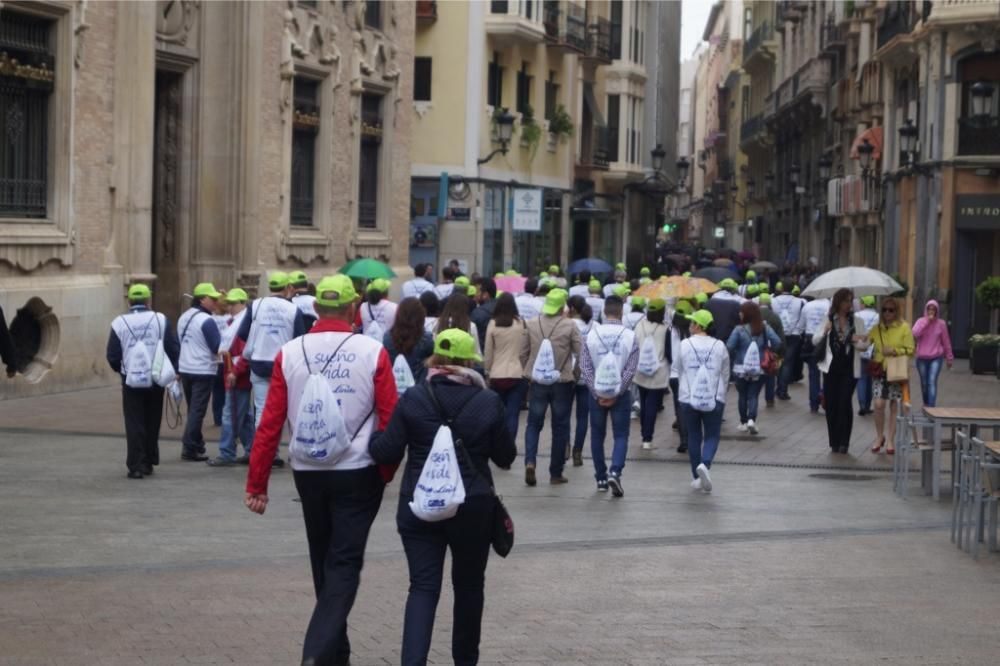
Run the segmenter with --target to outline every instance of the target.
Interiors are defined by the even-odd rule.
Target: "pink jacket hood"
[[[917,359],[930,359],[944,357],[950,360],[954,359],[950,338],[946,322],[941,317],[940,306],[936,300],[931,299],[925,304],[924,316],[917,320],[912,328],[913,334],[917,344],[915,354]],[[933,306],[937,311],[937,316],[932,320],[928,318],[928,309]]]

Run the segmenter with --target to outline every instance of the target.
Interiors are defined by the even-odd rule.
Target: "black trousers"
[[[836,368],[823,376],[823,392],[830,449],[848,448],[853,424],[853,398],[856,382],[852,370],[849,366],[845,371]]]
[[[489,555],[492,520],[493,498],[489,496],[467,497],[454,518],[432,523],[420,520],[413,515],[406,500],[401,497],[397,512],[397,524],[409,565],[410,584],[405,613],[401,662],[402,666],[424,666],[430,650],[435,615],[441,589],[446,550],[451,548],[454,598],[452,645],[453,662],[458,666],[472,666],[478,663],[484,596],[485,571]]]
[[[204,454],[206,450],[205,442],[202,432],[203,421],[211,398],[215,377],[199,375],[182,375],[181,378],[186,401],[188,406],[188,413],[182,440],[183,445],[182,454],[187,455]]]
[[[294,481],[301,500],[316,598],[316,602],[303,644],[303,660],[311,658],[319,665],[346,665],[350,656],[350,645],[347,634],[347,620],[356,597],[369,531],[379,509],[385,486],[373,465],[364,469],[337,471],[294,472]]]
[[[122,385],[122,401],[127,447],[126,463],[128,470],[140,472],[149,466],[159,465],[159,453],[158,440],[163,411],[164,389],[157,386],[149,388],[132,388]]]

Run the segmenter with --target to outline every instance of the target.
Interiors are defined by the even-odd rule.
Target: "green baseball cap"
[[[473,338],[468,332],[458,329],[447,329],[436,336],[434,342],[434,353],[455,360],[465,360],[482,361],[481,357],[475,350],[475,342]]]
[[[771,298],[770,294],[766,293],[762,293],[758,298],[759,305],[771,305]]]
[[[631,307],[633,311],[640,310],[644,309],[647,305],[647,301],[644,297],[636,296],[631,299]]]
[[[385,294],[389,291],[391,284],[389,280],[382,278],[377,278],[370,282],[366,289],[367,292],[377,292]]]
[[[651,271],[649,267],[643,266],[640,270],[640,276],[649,276],[651,275]]]
[[[505,273],[506,276],[511,277],[517,277],[521,275],[514,269],[508,269]]]
[[[747,287],[747,293],[752,296],[757,295],[760,290],[758,284],[748,284]]]
[[[316,302],[323,306],[332,307],[339,307],[354,302],[359,297],[350,277],[340,274],[331,276],[327,276],[321,279],[316,288]]]
[[[707,329],[714,321],[712,314],[707,310],[702,309],[689,315],[685,315],[685,318],[698,324],[703,329]]]
[[[679,300],[675,305],[675,311],[681,314],[686,315],[691,314],[694,310],[694,309],[690,302],[686,300]]]
[[[738,285],[734,279],[730,278],[725,278],[719,283],[719,287],[723,289],[730,290],[728,289],[736,290],[738,287]]]
[[[612,294],[618,297],[624,299],[629,295],[630,291],[629,287],[624,284],[619,284],[612,288]]]
[[[279,271],[274,271],[269,275],[268,284],[271,289],[280,289],[286,287],[290,283],[290,279],[287,273]]]
[[[302,270],[298,270],[288,273],[290,284],[297,287],[305,287],[308,283],[307,275]]]
[[[193,293],[194,298],[196,299],[204,297],[209,297],[214,299],[218,299],[222,297],[221,293],[217,291],[212,283],[205,282],[197,284],[194,288]]]
[[[477,295],[477,289],[474,285],[470,285],[467,289],[467,295],[471,297],[473,297]]]
[[[748,280],[753,279],[755,279],[757,276],[755,271],[751,269],[752,270],[747,270],[745,274],[745,278]]]
[[[467,288],[470,284],[469,278],[466,276],[460,276],[454,279],[454,283],[455,287],[463,288]]]
[[[551,274],[555,274],[559,273],[560,269],[558,265],[553,264],[549,266],[548,272]]]
[[[648,311],[652,312],[665,310],[666,306],[666,301],[661,298],[654,298],[649,300],[646,307]],[[633,301],[634,303],[635,299],[634,297]]]
[[[623,271],[623,273],[626,269],[626,264],[623,262],[618,262],[620,263],[616,263],[615,268],[616,271]]]
[[[783,292],[784,291],[784,287],[783,282],[779,281],[775,284],[775,290],[779,292]]]
[[[127,293],[127,297],[129,301],[137,301],[148,300],[151,296],[151,290],[149,286],[144,284],[138,284],[138,283],[130,286]]]
[[[247,292],[241,288],[232,288],[225,295],[225,300],[230,303],[237,302],[245,302],[249,300]]]
[[[801,291],[798,285],[794,285],[791,292],[793,295],[797,295],[801,293]]]
[[[546,271],[542,271],[539,275],[540,280],[541,279],[546,279],[550,277],[549,273]]]
[[[695,295],[695,301],[699,304],[705,304],[708,300],[708,296],[703,291]]]
[[[769,294],[770,292],[770,286],[765,282],[766,283],[761,283],[758,285],[759,291],[759,293],[765,294]]]
[[[601,292],[601,285],[598,279],[591,279],[588,284],[588,290],[594,292]]]
[[[861,298],[862,304],[868,307],[874,307],[876,303],[875,297],[871,295],[866,295]]]
[[[567,291],[556,287],[547,293],[542,310],[545,315],[555,315],[561,313],[565,307],[568,296]]]
[[[506,276],[505,275],[503,272],[498,272],[494,274],[494,279],[498,279]]]
[[[689,271],[684,271],[686,272],[682,273],[682,277],[689,278],[692,276],[691,272]]]

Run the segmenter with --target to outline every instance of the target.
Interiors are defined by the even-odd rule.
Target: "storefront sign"
[[[471,208],[467,207],[454,207],[450,209],[450,213],[448,219],[454,221],[470,221],[471,217]]]
[[[513,213],[512,220],[512,227],[514,231],[530,231],[537,232],[541,231],[543,199],[543,193],[541,189],[514,189],[512,200]]]
[[[725,237],[725,228],[721,226],[714,227],[714,238],[720,239]]]
[[[956,199],[956,228],[966,230],[1000,230],[1000,195],[958,195]]]

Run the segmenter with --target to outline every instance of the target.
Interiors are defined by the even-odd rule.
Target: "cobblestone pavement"
[[[594,491],[590,464],[569,470],[566,486],[525,488],[518,469],[496,477],[517,525],[518,543],[510,559],[490,559],[481,663],[526,666],[537,664],[993,664],[1000,649],[995,613],[1000,595],[1000,554],[986,552],[977,563],[948,542],[949,505],[916,494],[902,501],[890,493],[886,464],[868,453],[836,462],[825,454],[825,423],[803,408],[804,387],[761,419],[764,437],[735,439],[730,415],[711,496],[690,491],[690,470],[665,442],[651,454],[633,450],[624,475],[626,498],[617,501]],[[117,391],[107,390],[0,403],[0,664],[296,664],[313,598],[303,531],[289,471],[275,472],[268,514],[254,517],[241,504],[245,468],[216,469],[178,461],[179,444],[167,441],[156,476],[139,481],[125,480],[122,437],[73,433],[117,431]],[[350,622],[355,665],[397,663],[406,588],[406,565],[394,527],[395,485],[373,528],[361,590]],[[944,374],[942,403],[997,404],[996,379]],[[446,583],[439,608],[432,662],[450,663],[451,594]],[[870,419],[858,419],[857,448],[870,441]],[[661,434],[669,432],[670,408],[657,424]]]

